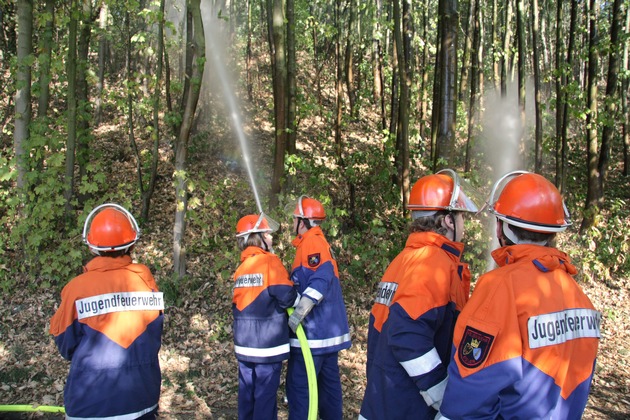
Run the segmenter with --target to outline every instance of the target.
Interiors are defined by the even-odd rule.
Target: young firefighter
[[[292,268],[291,277],[301,297],[295,311],[289,319],[289,325],[294,333],[301,322],[312,354],[317,375],[319,414],[320,418],[328,420],[337,420],[342,418],[342,393],[338,362],[338,352],[351,346],[348,321],[340,283],[337,265],[320,225],[325,219],[326,215],[322,203],[312,198],[301,196],[298,201],[293,214],[293,228],[296,236],[292,243],[296,248],[296,253]],[[291,356],[289,360],[287,374],[287,395],[289,407],[289,420],[307,420],[309,401],[308,382],[305,363],[298,340],[293,333],[291,339]]]
[[[441,415],[448,418],[580,419],[586,405],[593,373],[600,334],[601,316],[573,278],[576,271],[568,256],[551,245],[556,233],[564,231],[570,224],[565,205],[556,187],[542,176],[522,171],[507,174],[496,182],[490,197],[490,211],[497,219],[496,233],[501,246],[491,254],[499,267],[480,277],[471,298],[458,319],[454,334],[454,360],[449,367],[449,379],[441,409]],[[495,197],[500,185],[504,185],[496,202]]]
[[[261,214],[244,216],[238,222],[236,227],[238,247],[241,251],[241,262],[234,275],[233,309],[234,325],[234,345],[239,368],[238,416],[240,420],[258,419],[269,420],[277,418],[277,391],[279,387],[283,360],[289,359],[289,334],[287,308],[292,307],[296,302],[297,293],[282,262],[272,251],[272,222]]]
[[[150,271],[145,265],[133,263],[130,254],[141,233],[136,222],[128,211],[116,204],[103,204],[92,211],[84,222],[83,239],[95,256],[84,268],[84,273],[71,280],[62,290],[60,307],[50,321],[50,330],[61,355],[71,363],[64,394],[64,402],[67,418],[76,419],[104,418],[109,419],[154,419],[158,410],[161,381],[161,375],[158,357],[162,336],[164,302]]]
[[[447,380],[447,365],[450,358],[453,330],[457,316],[468,299],[470,288],[470,273],[467,265],[461,262],[464,245],[460,242],[464,232],[464,212],[478,212],[477,207],[465,194],[461,187],[461,180],[453,170],[447,169],[419,179],[412,188],[407,208],[412,211],[412,222],[405,247],[389,265],[380,283],[370,317],[368,335],[367,384],[359,419],[432,419],[437,413]]]

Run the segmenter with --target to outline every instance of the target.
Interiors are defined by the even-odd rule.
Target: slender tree
[[[439,75],[439,106],[436,110],[438,116],[435,158],[433,162],[434,170],[447,166],[453,166],[455,155],[455,146],[457,74],[457,41],[458,13],[457,0],[440,0],[439,16],[442,21],[440,32],[440,55],[438,71]]]
[[[294,0],[286,0],[287,20],[287,87],[287,152],[290,154],[296,154],[297,123],[297,103],[296,58],[295,14],[294,5]]]
[[[481,58],[483,54],[483,44],[481,38],[482,10],[479,0],[471,0],[472,7],[471,14],[473,30],[472,31],[472,37],[471,48],[473,53],[470,57],[471,62],[470,69],[470,92],[468,110],[468,137],[466,142],[465,161],[465,171],[468,172],[471,168],[471,144],[473,141],[476,124],[476,116],[481,111],[481,107],[479,106],[480,96],[481,75],[483,71],[481,67]]]
[[[353,25],[357,19],[357,8],[353,0],[349,0],[348,9],[348,19],[346,35],[346,39],[344,57],[344,82],[345,82],[349,105],[349,113],[351,118],[356,117],[356,98],[354,72],[354,60],[353,53],[354,47],[353,42],[352,29]]]
[[[561,174],[559,188],[562,192],[566,191],[566,178],[568,163],[568,136],[569,118],[568,93],[563,91],[563,100],[560,101],[563,115],[562,119],[561,148]],[[567,56],[566,60],[567,66],[566,74],[572,74],[573,63],[574,55],[573,51],[575,47],[575,34],[577,26],[577,19],[579,3],[579,0],[572,0],[571,4],[569,34],[569,42],[567,48]]]
[[[106,31],[107,27],[108,7],[107,3],[103,1],[100,8],[99,23],[99,36],[98,59],[98,79],[96,89],[96,94],[94,100],[95,103],[94,108],[94,117],[95,125],[99,125],[102,119],[102,100],[105,78],[105,59],[107,44],[107,36]]]
[[[190,16],[188,20],[193,26],[186,32],[192,36],[187,37],[187,46],[186,51],[187,61],[191,62],[190,72],[186,74],[186,78],[189,82],[189,89],[184,91],[184,102],[182,121],[178,137],[175,146],[175,164],[176,208],[173,241],[173,263],[174,273],[180,277],[186,274],[186,249],[184,243],[184,237],[186,226],[186,215],[188,199],[187,192],[188,175],[187,170],[187,163],[188,145],[194,118],[199,98],[201,81],[205,65],[205,36],[200,7],[200,0],[187,0],[187,14]]]
[[[74,176],[75,154],[77,135],[77,105],[76,84],[77,62],[77,39],[78,17],[77,0],[70,0],[70,15],[68,35],[68,49],[66,65],[66,71],[68,83],[67,90],[67,135],[64,184],[65,218],[68,222],[72,217],[73,213],[73,208],[72,201],[74,193],[74,186],[75,180]]]
[[[38,117],[47,117],[50,98],[51,62],[53,46],[54,20],[55,16],[55,0],[46,0],[45,5],[45,12],[43,16],[45,23],[41,41],[41,52],[39,56],[40,71],[39,76],[39,86],[40,92],[38,100]]]
[[[372,30],[373,41],[372,42],[372,53],[373,85],[373,94],[374,102],[380,105],[379,109],[381,118],[381,128],[385,129],[386,125],[385,108],[385,99],[383,93],[384,80],[383,79],[383,54],[381,42],[382,34],[381,24],[382,14],[382,0],[375,0],[375,13],[374,22]]]
[[[539,48],[539,15],[538,0],[533,0],[533,4],[530,8],[531,20],[533,22],[532,31],[532,45],[533,61],[532,65],[534,73],[533,77],[534,81],[534,94],[535,116],[535,147],[534,151],[535,173],[542,173],[542,168],[543,158],[542,154],[543,148],[543,124],[541,88],[541,67]]]
[[[284,174],[284,166],[287,141],[287,78],[286,35],[284,21],[285,17],[283,0],[274,0],[268,4],[273,7],[267,11],[271,17],[271,24],[270,31],[272,34],[270,47],[273,52],[272,56],[273,80],[274,113],[275,119],[275,142],[273,175],[271,184],[270,207],[275,208],[278,203],[278,196],[281,191],[282,181]]]
[[[157,66],[155,78],[155,88],[153,96],[153,129],[151,135],[153,144],[151,166],[150,180],[147,188],[142,195],[142,201],[141,218],[147,222],[149,219],[149,212],[153,195],[155,190],[157,175],[159,156],[160,130],[160,100],[162,93],[162,82],[163,64],[164,48],[165,0],[160,0],[158,19],[157,50]]]
[[[338,165],[343,166],[342,143],[343,100],[343,66],[341,49],[342,33],[341,4],[342,0],[336,0],[335,2],[334,25],[336,29],[335,44],[335,59],[336,69],[335,88],[336,100],[335,104],[336,116],[334,124],[335,146],[335,157]]]
[[[17,191],[22,194],[26,185],[26,176],[28,165],[27,143],[29,136],[29,127],[31,120],[31,83],[32,73],[30,61],[32,50],[33,36],[32,32],[33,26],[33,5],[32,0],[18,1],[17,8],[17,16],[18,20],[17,31],[17,57],[18,67],[16,75],[15,113],[14,146],[17,165]]]
[[[397,119],[396,146],[396,154],[395,159],[397,171],[397,185],[399,186],[403,211],[406,213],[406,205],[408,201],[409,191],[409,101],[412,82],[411,65],[411,15],[409,2],[406,0],[394,0],[393,9],[394,33],[398,66],[398,70],[400,77],[400,94]],[[402,2],[402,14],[401,9],[400,2]]]
[[[584,217],[579,231],[584,232],[594,225],[599,213],[600,201],[602,195],[600,189],[601,182],[598,178],[602,175],[598,173],[598,132],[597,127],[598,105],[598,81],[597,76],[598,72],[599,52],[598,18],[599,4],[598,0],[591,0],[587,3],[588,11],[588,29],[589,33],[587,87],[587,106],[586,125],[587,129],[586,138],[587,160],[587,194],[584,211]]]
[[[501,57],[501,97],[507,97],[507,85],[509,69],[511,65],[511,53],[510,49],[511,43],[512,29],[511,22],[513,18],[513,0],[506,0],[503,24],[504,33],[503,34],[503,45]]]
[[[521,126],[523,129],[520,134],[520,141],[523,141],[523,133],[526,121],[526,63],[525,56],[527,47],[525,33],[525,24],[524,20],[526,15],[525,6],[525,0],[516,0],[517,5],[516,9],[516,35],[517,39],[518,69],[518,102],[520,113]]]
[[[630,38],[624,42],[623,53],[623,71],[625,75],[622,79],[621,88],[621,103],[623,119],[623,139],[624,161],[623,172],[624,176],[628,176],[630,173],[630,112],[628,104],[628,99],[630,95],[630,91],[629,87],[630,83],[630,69],[629,60]],[[630,33],[630,7],[626,7],[626,14],[625,33]]]
[[[622,0],[614,0],[612,8],[610,31],[610,44],[606,87],[605,96],[605,115],[607,116],[602,131],[602,138],[598,164],[599,181],[600,183],[598,190],[602,196],[599,200],[603,199],[604,189],[604,184],[607,176],[611,145],[614,131],[616,127],[616,122],[618,114],[618,100],[617,95],[621,48],[620,45],[621,40],[620,35],[622,27]]]

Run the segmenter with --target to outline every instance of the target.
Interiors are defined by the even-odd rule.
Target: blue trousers
[[[338,363],[338,352],[328,354],[313,356],[314,365],[317,375],[319,419],[324,420],[342,420],[342,391]],[[286,389],[289,408],[289,420],[306,420],[308,416],[309,398],[308,381],[304,359],[302,353],[295,353],[291,352],[288,364]]]
[[[270,420],[277,419],[277,392],[279,387],[282,367],[282,362],[272,363],[261,363],[239,362],[239,381],[238,404],[238,420]]]

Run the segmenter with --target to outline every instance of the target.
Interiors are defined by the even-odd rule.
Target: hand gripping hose
[[[36,412],[59,413],[65,413],[65,408],[62,406],[30,405],[24,404],[22,405],[0,405],[0,412]]]
[[[305,363],[308,381],[309,395],[309,399],[308,420],[317,420],[318,408],[318,391],[316,373],[312,355],[309,347],[308,342],[301,323],[300,323],[297,328],[296,332],[300,345]],[[295,308],[288,308],[287,310],[289,315],[291,315]]]

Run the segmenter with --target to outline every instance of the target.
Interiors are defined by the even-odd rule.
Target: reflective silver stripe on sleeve
[[[434,348],[428,352],[421,356],[417,358],[406,361],[400,363],[406,371],[410,377],[414,377],[425,374],[431,371],[441,364],[441,360],[436,349]]]
[[[137,412],[133,413],[118,415],[106,417],[98,417],[98,420],[133,420],[151,412],[157,408],[159,404],[155,404],[155,405]],[[78,417],[70,416],[66,415],[65,420],[83,420],[92,419],[94,418]]]
[[[310,349],[325,348],[331,347],[342,344],[346,342],[350,341],[350,334],[348,333],[341,336],[326,339],[318,340],[308,340],[309,347]],[[292,347],[300,347],[299,340],[295,338],[290,339],[290,343]]]
[[[308,287],[303,293],[303,295],[307,295],[318,303],[322,300],[323,296],[322,294],[315,289]]]
[[[256,348],[250,347],[234,346],[235,352],[240,355],[246,356],[261,357],[268,357],[280,355],[284,354],[289,352],[290,348],[288,343],[282,345],[270,348]]]

